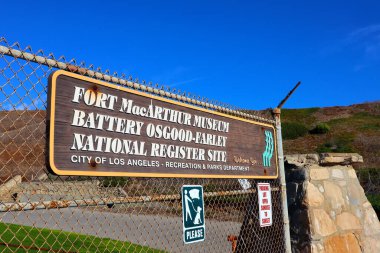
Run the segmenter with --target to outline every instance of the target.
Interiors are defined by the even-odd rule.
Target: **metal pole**
[[[277,139],[278,153],[279,168],[281,184],[281,192],[283,212],[284,233],[285,241],[285,248],[287,253],[291,253],[290,229],[289,223],[288,212],[287,196],[286,187],[285,173],[284,160],[282,140],[281,127],[281,119],[280,117],[281,113],[281,109],[276,107],[273,111],[273,113],[275,118],[276,130]]]
[[[287,95],[280,103],[277,107],[277,108],[281,109],[282,107],[289,98],[295,91],[299,86],[300,86],[301,82],[300,80],[295,86]]]

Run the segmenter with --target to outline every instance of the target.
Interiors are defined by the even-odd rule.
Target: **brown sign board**
[[[278,174],[275,131],[272,125],[241,118],[213,111],[120,86],[64,71],[59,70],[52,73],[49,79],[48,118],[48,167],[57,175],[157,177],[220,178],[276,178]]]

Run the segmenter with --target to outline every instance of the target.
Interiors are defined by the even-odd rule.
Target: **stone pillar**
[[[353,252],[364,252],[369,253],[380,252],[380,224],[375,212],[368,201],[352,167],[353,162],[363,162],[362,157],[356,154],[309,154],[307,155],[286,155],[285,165],[289,211],[292,252],[321,252],[328,253]]]

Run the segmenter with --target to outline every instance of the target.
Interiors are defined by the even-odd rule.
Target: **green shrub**
[[[356,170],[357,176],[359,181],[365,192],[369,202],[370,202],[378,216],[380,219],[380,168],[362,168]]]
[[[101,182],[101,185],[104,187],[124,187],[126,185],[128,177],[104,177]]]
[[[369,130],[380,130],[380,123],[367,123],[369,124],[365,124],[359,128],[359,129],[363,131],[364,129],[364,131]]]
[[[357,174],[359,179],[363,180],[366,182],[371,180],[371,178],[380,181],[380,168],[361,168],[357,170]],[[380,185],[379,186],[380,188]]]
[[[368,194],[367,197],[369,202],[370,202],[374,209],[379,219],[380,219],[380,195],[378,194]]]
[[[310,131],[311,134],[324,134],[328,133],[330,129],[329,125],[328,125],[325,123],[319,123],[311,130]]]
[[[338,142],[328,142],[319,146],[316,151],[319,153],[350,153],[354,152],[354,151],[351,145],[346,143]]]
[[[353,142],[355,138],[355,136],[351,133],[345,133],[341,135],[333,138],[318,147],[316,151],[319,153],[324,153],[328,152],[337,153],[350,153],[355,152],[355,150],[353,146]]]
[[[376,194],[378,195],[373,194],[369,194],[368,196],[367,194],[367,197],[369,201],[372,205],[375,210],[379,210],[380,212],[380,195]]]
[[[281,117],[286,120],[289,121],[293,122],[297,121],[301,121],[305,123],[309,123],[313,122],[315,118],[313,115],[315,113],[321,108],[314,108],[294,109],[282,109],[281,113]]]
[[[283,122],[282,125],[282,133],[283,139],[287,140],[288,139],[295,139],[299,137],[301,137],[308,133],[308,131],[307,127],[303,124],[295,122]]]

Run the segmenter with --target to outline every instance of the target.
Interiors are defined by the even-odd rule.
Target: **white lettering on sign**
[[[201,227],[200,229],[192,230],[186,232],[186,239],[189,240],[200,238],[203,238],[204,237],[203,233],[203,229]]]
[[[79,129],[83,128],[96,130],[100,133],[101,131],[125,134],[120,138],[114,138],[103,136],[97,134],[87,134],[73,133],[73,143],[70,150],[77,151],[85,151],[131,155],[137,155],[141,156],[202,161],[227,163],[227,152],[224,150],[218,150],[213,148],[226,148],[227,142],[227,137],[218,133],[229,133],[229,123],[222,121],[192,114],[155,105],[151,101],[150,105],[142,106],[135,104],[133,100],[124,98],[121,99],[121,104],[119,109],[115,107],[119,97],[94,90],[75,86],[72,102],[78,104],[83,103],[90,107],[96,107],[120,112],[120,117],[113,116],[101,113],[74,109],[71,124]],[[128,114],[131,114],[163,121],[176,123],[179,127],[174,127],[163,124],[151,123],[146,124],[142,121],[133,120],[128,118]],[[129,139],[129,135],[141,136],[145,134],[146,137],[158,140],[150,145],[145,145],[145,142],[136,140]],[[174,145],[159,143],[160,139],[188,143],[195,143],[200,147],[192,147],[180,145]],[[214,134],[197,131],[181,128],[180,125],[192,126],[197,128],[215,131]],[[71,163],[83,163],[87,160],[80,157],[72,156]],[[121,160],[116,163],[124,165],[125,161]]]
[[[259,183],[257,184],[258,192],[259,212],[260,225],[261,227],[270,226],[272,225],[272,211],[271,192],[271,188],[269,183]]]

